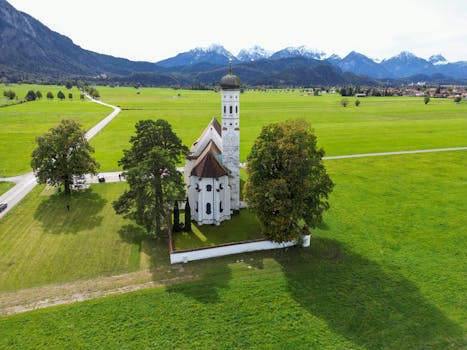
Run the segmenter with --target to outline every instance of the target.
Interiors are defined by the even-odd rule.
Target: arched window
[[[234,113],[233,112],[233,108],[231,105],[229,109],[230,110],[230,114]]]
[[[224,106],[224,115],[226,112],[226,106]]]
[[[238,106],[235,107],[235,112],[238,113]]]
[[[196,202],[196,212],[200,211],[199,210],[199,204],[197,200]]]
[[[211,214],[211,203],[207,203],[206,206],[206,214],[209,215]]]
[[[212,185],[207,185],[206,187],[206,191],[209,192],[213,191],[212,190]]]
[[[223,212],[223,208],[222,201],[220,201],[220,212],[222,213]]]

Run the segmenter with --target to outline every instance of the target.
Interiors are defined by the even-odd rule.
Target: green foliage
[[[92,98],[96,99],[100,98],[100,94],[96,88],[92,87],[90,88],[88,88],[88,93]]]
[[[65,85],[66,89],[71,89],[73,86],[73,82],[71,81],[66,81]]]
[[[424,97],[424,104],[427,105],[430,101],[430,96],[426,95]]]
[[[38,100],[42,99],[43,96],[41,91],[37,90],[35,94],[36,94],[37,99],[40,99]]]
[[[1,182],[0,180],[0,195],[1,195],[6,192],[14,186],[15,184],[11,182]],[[0,176],[1,178],[1,173]]]
[[[31,165],[38,179],[39,183],[48,183],[55,186],[59,186],[63,185],[66,193],[70,193],[70,186],[73,180],[73,176],[81,176],[90,173],[95,175],[99,164],[89,155],[95,151],[89,144],[85,137],[85,130],[81,129],[81,125],[77,122],[73,120],[62,120],[58,126],[49,130],[45,135],[36,138],[38,146],[32,153],[32,158]]]
[[[9,99],[10,100],[11,100],[15,99],[16,95],[16,93],[12,90],[5,90],[3,93],[3,95]]]
[[[191,210],[188,198],[187,197],[185,204],[184,224],[183,230],[186,232],[191,232],[192,228],[191,217]]]
[[[73,95],[74,94],[70,93],[69,92],[68,97],[71,101],[73,99]]]
[[[160,120],[141,120],[136,125],[136,135],[131,137],[130,142],[132,146],[130,150],[124,150],[124,156],[118,163],[123,167],[126,180],[130,188],[113,204],[116,212],[130,218],[134,219],[137,223],[146,228],[147,232],[158,235],[161,233],[162,221],[165,221],[166,227],[170,228],[171,205],[174,201],[184,197],[184,188],[181,173],[177,171],[176,166],[180,161],[182,156],[188,152],[187,148],[182,145],[181,141],[173,131],[168,121]]]
[[[322,220],[323,211],[329,209],[328,196],[333,187],[333,183],[327,174],[321,159],[324,155],[324,149],[317,149],[316,142],[316,137],[313,133],[309,124],[302,120],[296,120],[264,126],[248,157],[248,165],[247,169],[248,177],[244,190],[245,197],[250,209],[258,216],[263,234],[274,241],[281,242],[296,239],[303,234],[302,220],[310,227],[316,227]]]
[[[179,207],[177,199],[174,203],[173,218],[173,232],[179,232],[180,230],[180,214]]]
[[[463,99],[459,96],[457,96],[454,98],[454,102],[456,103],[460,103],[462,100]]]
[[[57,98],[61,100],[65,99],[65,96],[63,92],[61,91],[60,90],[57,94]]]
[[[357,107],[361,104],[360,100],[356,99],[358,100],[355,100],[355,106]]]
[[[342,102],[340,102],[343,107],[346,107],[347,106],[349,102],[348,99],[345,98],[340,101]]]
[[[26,96],[25,95],[25,100],[28,101],[35,101],[36,99],[36,95],[34,91],[33,90],[29,90]]]
[[[49,91],[46,95],[47,99],[51,100],[54,99],[54,95],[53,93]]]

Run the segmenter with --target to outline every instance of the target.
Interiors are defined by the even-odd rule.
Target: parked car
[[[8,206],[7,203],[0,203],[0,213],[4,211],[7,207]]]
[[[104,183],[105,181],[105,177],[102,175],[98,175],[98,176],[97,178],[99,183]]]

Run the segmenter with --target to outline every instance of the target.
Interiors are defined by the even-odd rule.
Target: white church
[[[207,224],[219,225],[222,221],[229,220],[232,214],[239,211],[240,207],[240,90],[240,79],[233,74],[230,66],[229,73],[220,79],[222,107],[222,119],[221,123],[214,117],[198,139],[194,142],[186,159],[184,175],[187,186],[187,194],[191,210],[191,219],[195,221],[200,225]]]

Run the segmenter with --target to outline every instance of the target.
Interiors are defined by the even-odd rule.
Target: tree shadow
[[[132,244],[136,244],[140,246],[141,248],[141,244],[144,239],[148,237],[146,232],[142,227],[130,224],[129,224],[122,226],[118,232],[120,237],[124,242]]]
[[[332,330],[343,335],[348,339],[369,349],[392,349],[459,348],[463,344],[463,333],[460,327],[447,318],[440,310],[426,300],[417,286],[402,276],[399,272],[383,270],[378,264],[348,250],[339,241],[319,238],[313,240],[310,248],[297,248],[287,251],[275,251],[274,258],[281,265],[287,279],[290,294],[301,306],[312,314],[325,320]]]
[[[188,267],[190,271],[187,272],[192,273],[196,273],[193,280],[188,282],[169,285],[166,290],[170,293],[177,293],[182,294],[187,297],[192,298],[203,304],[210,304],[220,302],[220,293],[222,289],[227,289],[232,276],[231,268],[228,265],[234,261],[231,257],[225,257],[223,258],[216,258],[213,265],[213,259],[190,262]]]
[[[40,203],[34,213],[34,219],[40,221],[46,233],[57,234],[75,234],[85,230],[93,229],[101,224],[103,216],[99,214],[102,210],[108,201],[95,193],[91,189],[87,191],[78,192],[68,195],[61,193],[57,193],[52,195]]]

